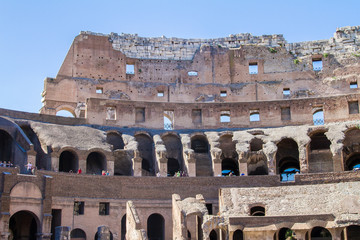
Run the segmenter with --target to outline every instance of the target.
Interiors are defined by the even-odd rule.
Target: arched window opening
[[[101,175],[102,173],[102,171],[106,171],[107,169],[106,160],[103,154],[97,152],[93,152],[89,154],[86,161],[86,173],[88,174],[92,174]]]
[[[313,124],[316,125],[324,125],[324,114],[322,109],[318,110],[313,113]]]
[[[250,215],[253,216],[265,216],[265,208],[261,206],[255,206],[251,208],[250,211]]]
[[[86,233],[81,229],[78,228],[74,229],[71,231],[70,238],[73,240],[86,240]]]
[[[204,136],[198,135],[200,136],[194,136],[191,140],[191,147],[194,151],[196,153],[208,153],[209,149],[209,145],[207,140],[205,136]]]
[[[251,113],[250,114],[250,122],[256,122],[260,121],[260,116],[259,112],[253,112]]]
[[[236,161],[233,159],[225,158],[227,159],[222,160],[221,164],[222,168],[222,176],[239,176],[239,170],[237,161]]]
[[[168,175],[169,177],[169,175],[173,176],[175,172],[179,171],[183,171],[184,167],[182,152],[182,144],[180,139],[177,135],[171,134],[167,134],[163,136],[162,135],[162,139],[166,149],[166,155],[168,159],[167,171]]]
[[[238,230],[235,231],[233,235],[233,240],[243,240],[243,232],[242,231],[238,229]]]
[[[20,211],[11,216],[9,223],[9,228],[10,234],[9,239],[21,239],[36,240],[37,238],[38,228],[38,224],[39,222],[35,214],[32,213],[27,211]]]
[[[329,141],[324,133],[325,132],[318,132],[320,133],[316,133],[311,136],[310,149],[311,150],[315,150],[330,149],[331,142]]]
[[[111,231],[109,231],[110,236],[110,240],[113,240],[113,235]],[[94,240],[98,240],[98,232],[96,232],[94,239]]]
[[[300,172],[300,168],[299,161],[292,157],[285,157],[287,158],[283,158],[279,163],[279,172],[281,181],[294,181],[295,179],[295,174],[299,174]]]
[[[163,217],[159,214],[153,214],[151,215],[150,215],[147,221],[147,227],[148,239],[151,240],[164,240],[165,238],[165,222]]]
[[[279,231],[278,236],[278,240],[282,240],[295,239],[294,236],[295,238],[295,232],[288,228],[281,228]]]
[[[122,217],[121,222],[121,240],[125,240],[126,232],[126,214]]]
[[[180,171],[180,166],[178,160],[177,160],[173,158],[169,158],[168,160],[167,167],[167,176],[174,176],[176,172]]]
[[[12,138],[6,131],[0,130],[0,161],[3,162],[9,162],[15,164],[13,163],[12,154],[12,148],[13,142]]]
[[[326,229],[322,227],[314,227],[311,232],[311,239],[314,240],[314,239],[319,240],[331,240],[332,238],[332,236],[330,232]]]
[[[75,153],[74,153],[70,151],[64,151],[60,154],[59,161],[59,171],[62,172],[72,172],[76,173],[78,169],[78,158]]]
[[[71,112],[67,110],[61,110],[57,112],[56,115],[57,116],[66,117],[75,118],[75,115]]]
[[[164,130],[173,130],[174,128],[174,111],[164,111]]]
[[[348,159],[345,164],[345,170],[348,171],[355,171],[360,170],[360,153],[355,153],[357,154],[354,154],[350,157]]]
[[[251,140],[250,145],[250,151],[258,151],[262,150],[264,142],[261,139],[255,138]]]
[[[144,134],[138,134],[134,136],[136,137],[135,138],[138,143],[138,150],[142,159],[142,175],[145,176],[154,176],[155,174],[154,164],[153,155],[153,141],[148,135]]]
[[[210,240],[217,240],[217,234],[215,230],[215,229],[211,231],[209,235]]]
[[[113,146],[113,150],[122,149],[124,149],[124,143],[122,138],[120,134],[116,132],[108,132],[107,135],[106,142],[112,145]]]

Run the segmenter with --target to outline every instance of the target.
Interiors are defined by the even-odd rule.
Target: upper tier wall
[[[329,53],[333,54],[338,53],[351,52],[359,50],[360,42],[360,26],[337,28],[333,38],[326,40],[311,41],[295,43],[287,43],[282,34],[255,36],[249,33],[243,33],[232,35],[228,37],[212,39],[191,39],[158,37],[152,38],[140,37],[136,34],[119,34],[113,33],[106,35],[89,32],[89,30],[80,34],[87,34],[104,36],[108,36],[114,49],[120,51],[130,58],[145,59],[189,60],[192,60],[197,50],[202,46],[206,45],[215,46],[219,46],[227,48],[237,48],[241,46],[250,44],[255,45],[273,47],[285,46],[288,51],[291,51],[295,54],[300,56],[319,53]]]

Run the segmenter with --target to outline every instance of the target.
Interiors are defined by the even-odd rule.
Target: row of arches
[[[86,173],[88,174],[92,174],[101,175],[103,170],[107,171],[107,162],[106,158],[104,154],[99,152],[92,152],[90,153],[89,153],[86,159]],[[78,157],[76,153],[70,150],[66,150],[62,152],[61,153],[59,157],[59,169],[57,169],[61,172],[77,172],[79,168],[79,161]]]
[[[37,234],[41,232],[40,222],[37,216],[33,212],[23,210],[15,213],[10,217],[9,226],[9,232],[10,234],[9,239],[22,239],[37,240]],[[164,218],[161,214],[155,213],[149,216],[147,220],[147,232],[149,240],[165,240],[165,222]],[[71,239],[82,240],[91,239],[86,234],[81,228],[74,228],[70,233]],[[126,228],[126,213],[121,220],[121,240],[125,240]],[[93,239],[97,240],[97,232]],[[112,234],[110,230],[110,239],[112,239]]]

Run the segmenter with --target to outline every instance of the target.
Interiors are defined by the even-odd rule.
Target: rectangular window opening
[[[258,74],[258,64],[256,63],[249,63],[249,74]]]
[[[84,213],[84,205],[85,205],[83,201],[75,201],[74,204],[74,215],[83,215]]]
[[[281,108],[281,119],[282,121],[286,121],[291,120],[291,116],[290,107],[283,107],[285,108]]]
[[[196,71],[189,71],[188,74],[188,76],[198,76],[198,72]]]
[[[349,114],[358,114],[359,112],[359,110],[358,101],[351,101],[353,102],[348,102],[349,112]]]
[[[96,87],[96,93],[98,94],[102,94],[103,92],[103,88],[101,87]]]
[[[111,107],[107,107],[106,110],[106,120],[116,120],[116,107],[110,106]]]
[[[99,205],[99,215],[109,215],[109,210],[110,204],[107,202],[100,202]]]
[[[225,111],[221,111],[220,118],[220,122],[222,123],[226,123],[230,122],[230,110],[223,110]]]
[[[135,74],[135,66],[132,64],[126,64],[126,74]]]
[[[290,88],[283,88],[283,96],[285,97],[289,97],[291,93],[290,90]]]
[[[202,123],[202,114],[201,109],[193,109],[192,112],[192,122],[196,124],[198,124]]]
[[[313,68],[314,71],[321,71],[323,67],[322,59],[317,59],[319,58],[315,59],[312,60]]]
[[[226,97],[227,95],[227,91],[220,91],[220,97]]]
[[[213,214],[212,204],[210,203],[206,203],[206,207],[210,216],[211,215]]]
[[[357,89],[358,87],[358,86],[357,82],[351,82],[350,85],[350,89]]]
[[[260,121],[260,117],[259,110],[250,110],[250,122],[255,122]]]
[[[158,91],[157,96],[159,97],[163,97],[164,95],[164,91]]]
[[[135,122],[139,123],[141,122],[145,122],[145,108],[135,108]]]

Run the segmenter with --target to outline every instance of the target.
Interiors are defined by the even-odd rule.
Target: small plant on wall
[[[275,49],[270,47],[269,49],[270,53],[276,53],[278,51]]]

